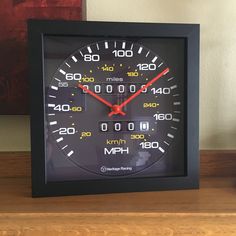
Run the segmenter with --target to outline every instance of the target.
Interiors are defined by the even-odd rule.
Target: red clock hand
[[[95,98],[104,104],[111,108],[115,107],[110,103],[104,99],[93,92],[81,84],[80,84],[77,86]],[[123,115],[125,115],[125,113],[121,111],[120,113]]]
[[[130,102],[135,98],[144,90],[150,86],[156,81],[164,75],[168,73],[169,72],[169,68],[167,68],[164,70],[151,80],[144,86],[141,88],[135,93],[129,97],[129,98],[119,105],[116,105],[112,106],[112,112],[108,113],[109,117],[113,115],[113,114],[117,114],[122,112],[121,108],[128,104]]]

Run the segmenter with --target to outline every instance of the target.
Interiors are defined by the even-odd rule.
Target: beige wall
[[[236,92],[233,91],[236,86],[236,1],[234,0],[165,0],[87,0],[87,20],[115,21],[160,22],[201,23],[201,61],[200,124],[200,143],[202,149],[236,149]],[[29,131],[29,118],[26,116],[0,116],[0,151],[17,151],[30,150]]]
[[[29,122],[29,117],[27,116],[0,116],[0,151],[29,151],[30,149],[30,141]]]

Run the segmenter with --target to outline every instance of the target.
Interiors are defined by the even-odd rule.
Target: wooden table
[[[236,235],[236,173],[229,169],[235,165],[236,157],[235,152],[228,155],[222,154],[213,156],[207,152],[203,155],[205,159],[202,163],[208,163],[206,167],[202,167],[202,173],[200,185],[200,190],[168,191],[154,192],[110,194],[79,196],[56,197],[44,198],[31,198],[31,185],[27,170],[19,173],[19,168],[11,177],[8,171],[0,171],[1,175],[0,180],[0,235],[51,235],[66,235],[70,236],[77,235],[145,235],[178,236],[182,235],[186,236],[195,235],[231,236]],[[217,170],[221,169],[222,173],[218,175],[213,175],[212,169]],[[222,166],[216,167],[214,163],[218,160]],[[24,154],[25,160],[29,158],[29,154]],[[16,158],[16,154],[9,154],[10,157]],[[211,171],[207,171],[203,168],[208,168],[211,167]],[[1,156],[7,157],[6,153]],[[229,163],[224,165],[224,161]],[[229,159],[223,160],[229,156]],[[9,164],[5,163],[5,167]]]

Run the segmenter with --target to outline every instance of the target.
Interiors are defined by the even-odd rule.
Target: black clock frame
[[[30,74],[30,81],[31,123],[31,144],[32,166],[32,197],[83,194],[109,193],[122,192],[132,192],[162,190],[187,189],[199,188],[199,42],[200,26],[197,24],[170,24],[148,23],[88,22],[64,21],[28,20],[28,27],[29,54]],[[43,67],[43,35],[92,36],[135,37],[154,37],[185,38],[186,42],[186,65],[185,96],[186,100],[185,105],[185,134],[186,176],[166,177],[154,177],[98,180],[87,180],[46,183],[45,178],[45,147],[44,100]]]

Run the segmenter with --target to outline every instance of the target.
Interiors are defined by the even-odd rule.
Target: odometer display
[[[44,67],[45,79],[45,121],[47,129],[46,145],[47,149],[47,181],[89,179],[134,177],[141,176],[180,176],[185,174],[184,143],[184,110],[185,102],[184,95],[185,73],[185,40],[181,38],[99,38],[47,36],[44,43],[45,55]]]

